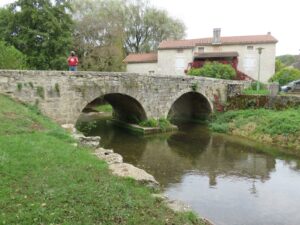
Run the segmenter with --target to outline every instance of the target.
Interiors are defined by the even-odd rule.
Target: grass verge
[[[108,225],[123,224],[202,224],[193,213],[175,213],[166,207],[164,203],[151,196],[152,191],[130,179],[126,179],[112,176],[107,167],[106,163],[99,160],[91,154],[89,150],[77,148],[71,145],[72,138],[59,127],[48,119],[39,114],[37,110],[16,103],[5,97],[0,95],[0,175],[1,179],[0,186],[0,224],[73,224],[104,224]]]
[[[224,113],[216,114],[210,126],[213,131],[223,133],[228,133],[253,139],[265,143],[269,143],[279,145],[288,148],[290,153],[300,154],[300,107],[298,108],[292,108],[285,110],[279,111],[263,109],[253,109],[230,111]]]

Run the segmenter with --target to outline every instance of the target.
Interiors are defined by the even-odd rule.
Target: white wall
[[[177,75],[184,75],[184,70],[186,69],[189,62],[192,62],[193,56],[193,49],[186,49],[181,51],[175,50],[159,50],[158,53],[158,74]]]
[[[157,63],[128,63],[126,67],[126,71],[132,73],[149,74],[150,72],[151,71],[155,71],[152,73],[156,74],[158,69],[157,68]]]

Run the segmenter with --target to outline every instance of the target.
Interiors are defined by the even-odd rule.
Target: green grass
[[[155,128],[153,127],[158,127],[165,131],[166,130],[170,127],[171,127],[171,124],[169,120],[164,118],[159,118],[161,119],[150,119],[140,122],[139,125],[143,127],[150,127]]]
[[[254,109],[242,110],[230,111],[223,113],[218,114],[213,121],[212,128],[215,126],[217,127],[224,126],[224,127],[230,123],[234,123],[236,127],[240,128],[245,125],[251,123],[256,123],[256,132],[269,134],[272,135],[277,135],[284,134],[286,135],[293,134],[300,131],[300,108],[294,109],[292,108],[287,110],[279,111],[263,109]],[[225,133],[228,130],[224,129]]]
[[[110,104],[106,104],[104,105],[100,105],[96,107],[95,106],[95,110],[97,110],[99,112],[113,112],[113,109],[111,105]]]
[[[213,131],[223,133],[233,133],[250,138],[258,140],[268,141],[274,143],[287,147],[295,148],[300,150],[299,141],[300,143],[299,133],[300,135],[300,107],[298,108],[292,108],[280,111],[271,110],[265,109],[253,109],[230,111],[224,113],[216,114],[210,126]]]
[[[270,93],[270,91],[266,89],[262,89],[257,91],[257,90],[246,89],[242,91],[242,94],[249,95],[269,95]]]
[[[0,224],[20,224],[24,225],[41,224],[86,224],[103,224],[107,225],[122,224],[201,224],[192,213],[175,213],[166,207],[163,202],[152,197],[152,191],[130,179],[119,178],[111,175],[105,162],[99,160],[91,154],[90,150],[75,147],[71,144],[72,140],[69,135],[58,126],[38,113],[37,109],[17,104],[6,97],[0,95],[0,208]]]

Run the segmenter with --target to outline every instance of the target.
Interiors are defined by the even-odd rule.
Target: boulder
[[[97,148],[94,153],[94,155],[95,155],[99,158],[106,161],[109,165],[112,164],[118,163],[122,163],[123,161],[123,157],[119,154],[113,152],[113,150],[106,149],[102,148]]]
[[[120,163],[116,164],[113,164],[109,165],[109,168],[115,176],[116,175],[123,177],[130,177],[136,180],[141,183],[145,184],[150,187],[154,188],[158,188],[159,186],[159,184],[152,175],[149,174],[145,171],[134,166],[130,164],[124,163]]]

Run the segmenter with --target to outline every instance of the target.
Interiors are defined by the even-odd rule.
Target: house
[[[184,75],[189,63],[193,61],[195,57],[203,59],[211,60],[211,57],[222,57],[225,55],[233,55],[237,57],[237,69],[257,81],[259,69],[260,66],[260,81],[265,82],[275,73],[275,64],[276,46],[277,40],[272,36],[270,32],[264,35],[234,36],[221,37],[221,29],[217,28],[213,32],[213,36],[208,38],[193,39],[185,40],[165,40],[160,43],[157,53],[135,54],[128,55],[124,60],[127,65],[127,72],[148,73],[174,75]],[[261,54],[259,54],[258,48],[262,48]]]

